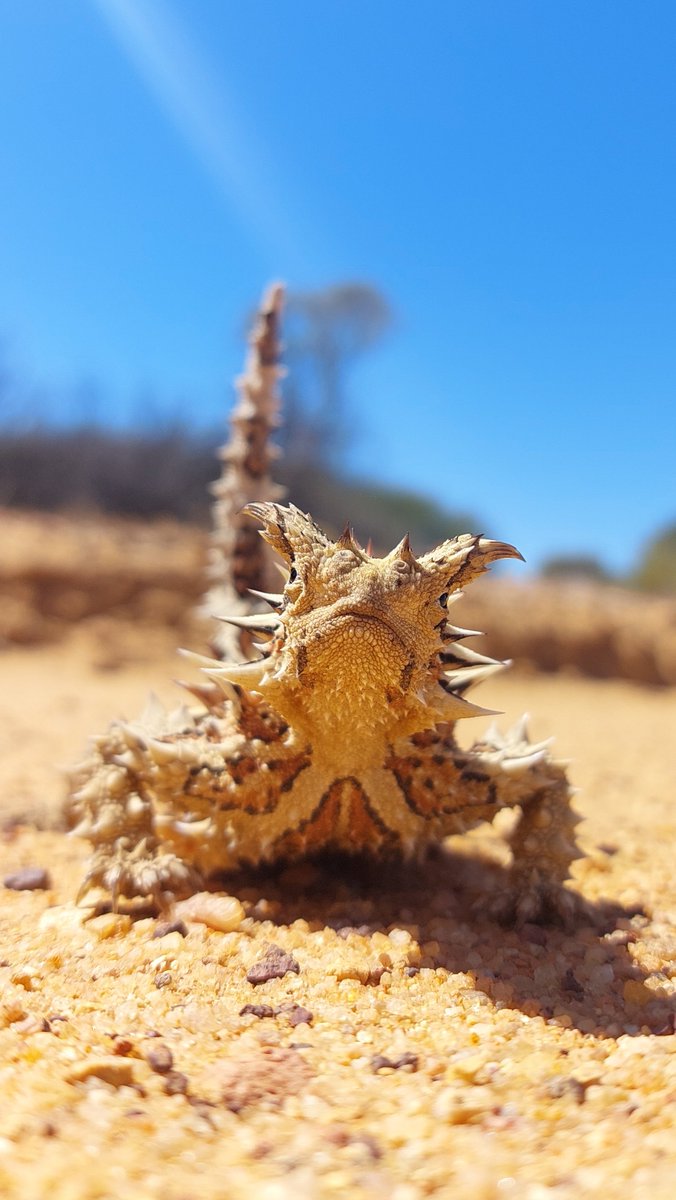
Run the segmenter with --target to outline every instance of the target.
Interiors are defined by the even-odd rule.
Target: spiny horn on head
[[[400,543],[395,547],[391,553],[390,557],[394,559],[399,558],[411,566],[417,566],[418,562],[413,553],[411,546],[409,533],[407,533],[402,539]]]
[[[525,562],[523,555],[511,544],[495,540],[479,537],[477,544],[478,548],[484,559],[488,562],[496,561],[500,559],[512,558]]]
[[[336,542],[336,545],[342,549],[351,549],[354,542],[354,536],[349,522],[347,522],[342,532]]]
[[[434,550],[422,556],[419,564],[427,570],[431,569],[435,576],[444,581],[446,590],[455,592],[488,569],[492,562],[506,558],[523,559],[519,551],[510,544],[485,538],[481,535],[464,534],[443,543]]]
[[[261,533],[265,540],[283,557],[291,564],[297,554],[306,554],[329,546],[329,540],[308,514],[304,513],[293,504],[286,506],[271,502],[253,502],[247,504],[241,511],[261,521],[264,527]]]
[[[353,529],[348,522],[336,542],[336,546],[341,549],[348,550],[364,560],[367,556],[355,537]]]

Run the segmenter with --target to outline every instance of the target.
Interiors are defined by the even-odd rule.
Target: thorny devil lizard
[[[463,645],[472,632],[452,625],[447,612],[463,588],[498,559],[522,557],[511,545],[466,533],[416,558],[406,537],[384,558],[363,550],[349,528],[334,542],[296,506],[276,503],[282,492],[271,482],[269,434],[277,422],[278,324],[283,290],[275,285],[264,298],[240,391],[217,497],[208,609],[231,609],[226,632],[213,640],[218,658],[200,660],[209,682],[189,687],[202,706],[166,714],[157,704],[137,723],[114,722],[74,773],[70,807],[77,828],[96,848],[80,896],[101,887],[116,907],[121,897],[146,896],[157,904],[196,888],[210,874],[269,860],[291,860],[326,850],[388,858],[420,856],[435,843],[491,820],[505,807],[521,810],[508,841],[513,855],[509,886],[489,902],[496,914],[520,921],[573,916],[577,897],[562,885],[577,854],[573,833],[576,822],[564,769],[549,756],[547,744],[529,744],[524,720],[503,736],[493,727],[467,751],[454,741],[455,721],[486,712],[464,699],[466,688],[504,665]],[[251,517],[263,524],[263,537],[283,561],[289,573],[281,593],[255,590],[272,577]]]

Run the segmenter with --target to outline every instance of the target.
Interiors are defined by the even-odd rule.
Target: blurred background
[[[113,578],[101,586],[102,540],[118,585],[138,544],[137,576],[156,555],[160,574],[142,586],[167,593],[188,573],[176,610],[195,594],[217,444],[223,441],[249,317],[267,280],[280,277],[288,285],[282,479],[294,499],[332,529],[351,519],[359,536],[386,551],[408,528],[416,550],[465,529],[515,542],[529,564],[502,584],[514,647],[514,591],[530,658],[549,669],[570,662],[600,674],[614,673],[618,637],[639,664],[622,670],[649,683],[676,681],[676,618],[670,597],[676,590],[676,352],[675,10],[669,3],[474,3],[424,0],[414,8],[370,1],[257,0],[245,5],[214,0],[0,0],[0,494],[5,532],[3,637],[29,642],[65,621],[116,606]],[[563,623],[579,626],[582,649],[553,650]],[[636,602],[653,633],[637,652]],[[97,554],[99,593],[85,575]]]

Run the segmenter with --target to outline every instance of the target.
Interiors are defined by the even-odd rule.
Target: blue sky
[[[76,388],[86,397],[96,385],[100,416],[120,422],[151,392],[171,409],[213,424],[229,401],[228,380],[240,365],[240,321],[268,279],[281,277],[295,289],[359,278],[379,286],[394,307],[397,326],[350,377],[351,401],[360,433],[349,459],[353,471],[422,490],[447,506],[476,512],[485,531],[516,542],[532,566],[553,553],[591,552],[619,570],[631,564],[645,539],[676,516],[676,70],[676,8],[672,2],[613,0],[419,0],[416,5],[387,0],[18,0],[0,0],[0,328],[5,364],[49,397],[54,416]]]

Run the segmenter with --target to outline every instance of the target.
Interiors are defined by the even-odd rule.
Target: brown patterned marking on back
[[[205,814],[214,808],[221,812],[234,811],[244,812],[250,815],[259,815],[274,812],[280,804],[284,804],[287,796],[301,773],[310,766],[310,756],[305,751],[289,757],[272,757],[264,762],[250,754],[237,754],[232,756],[223,768],[217,769],[207,765],[191,768],[190,775],[183,788],[183,794],[203,803]]]
[[[238,724],[241,731],[248,740],[258,739],[264,742],[269,743],[282,739],[288,731],[288,724],[259,696],[240,689],[240,701],[241,707]]]
[[[458,770],[458,763],[439,755],[423,754],[397,755],[393,750],[385,763],[385,767],[391,771],[395,778],[405,804],[413,813],[427,821],[432,821],[445,814],[465,813],[473,809],[486,811],[497,804],[496,790],[488,775],[476,770]],[[477,810],[477,819],[483,819]]]
[[[396,848],[399,840],[374,810],[364,789],[356,778],[346,777],[332,782],[308,817],[294,828],[286,831],[274,845],[274,857],[292,858],[333,848],[344,851],[351,848],[357,851],[385,848]]]

